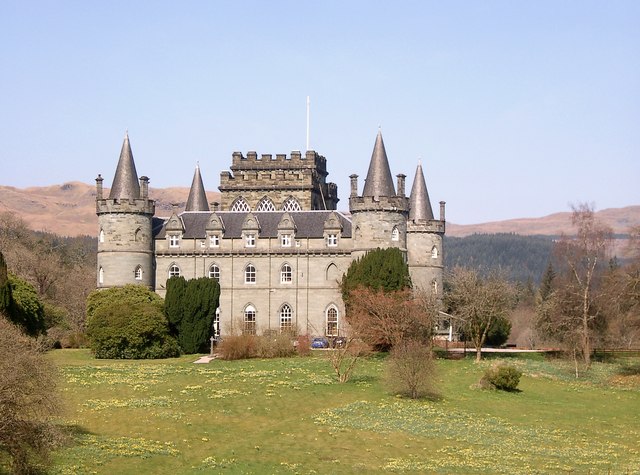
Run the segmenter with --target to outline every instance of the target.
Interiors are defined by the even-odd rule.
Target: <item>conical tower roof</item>
[[[395,191],[392,177],[382,136],[381,132],[379,129],[376,139],[363,192],[363,196],[372,197],[384,196],[389,197],[395,196]]]
[[[434,217],[421,164],[420,162],[417,167],[415,176],[410,196],[410,206],[409,219],[414,221],[427,220],[433,220]]]
[[[126,132],[119,160],[109,197],[111,199],[136,199],[140,198],[140,187],[131,149],[128,134]]]
[[[197,164],[195,171],[186,206],[185,211],[210,211],[199,167]]]

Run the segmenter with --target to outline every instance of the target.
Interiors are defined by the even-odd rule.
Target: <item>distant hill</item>
[[[33,230],[44,230],[65,236],[97,235],[97,221],[95,213],[95,186],[77,182],[70,182],[64,184],[45,187],[18,188],[7,186],[0,186],[0,211],[11,211],[22,217]],[[460,237],[476,234],[514,233],[522,235],[554,235],[571,232],[571,212],[562,212],[539,218],[525,218],[470,225],[458,225],[454,223],[447,223],[447,236]],[[597,217],[613,228],[615,233],[625,234],[631,226],[640,226],[640,206],[630,206],[625,208],[607,209],[597,212]],[[150,188],[150,195],[156,202],[156,214],[160,216],[169,216],[173,202],[184,208],[190,190],[186,187],[174,188]],[[209,201],[220,201],[220,193],[207,191]]]

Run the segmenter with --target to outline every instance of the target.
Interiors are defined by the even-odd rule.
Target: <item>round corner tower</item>
[[[138,178],[128,136],[126,134],[112,186],[108,198],[103,197],[103,178],[99,175],[96,181],[96,212],[98,216],[97,289],[121,286],[128,284],[140,284],[154,289],[154,280],[153,231],[152,227],[155,204],[148,196],[148,185],[149,179],[145,176]]]
[[[405,255],[407,250],[407,219],[409,208],[409,201],[405,194],[405,175],[401,174],[397,176],[398,193],[395,192],[382,135],[379,130],[376,140],[362,196],[358,196],[357,189],[357,175],[351,175],[351,186],[349,204],[350,211],[352,215],[353,243],[353,257],[357,259],[372,249],[381,248],[398,247]]]
[[[410,197],[410,204],[409,219],[407,225],[407,243],[408,265],[414,289],[424,290],[438,297],[442,297],[443,291],[444,269],[444,260],[443,237],[445,233],[445,203],[440,201],[440,219],[436,220],[433,213],[421,164],[417,167]]]

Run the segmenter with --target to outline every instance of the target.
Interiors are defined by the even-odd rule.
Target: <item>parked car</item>
[[[312,339],[311,346],[313,348],[329,348],[329,341],[324,337],[316,337]]]

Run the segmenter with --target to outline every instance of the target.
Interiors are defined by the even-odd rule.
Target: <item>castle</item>
[[[443,279],[443,236],[445,232],[444,202],[440,202],[440,219],[434,218],[422,169],[418,163],[410,195],[405,194],[405,175],[399,174],[394,185],[381,132],[378,132],[362,194],[358,194],[358,175],[350,175],[349,215],[337,211],[337,185],[327,182],[326,158],[313,151],[292,152],[290,156],[233,153],[230,171],[222,171],[220,178],[221,203],[208,203],[200,170],[197,165],[184,212],[175,207],[168,218],[155,218],[155,203],[149,196],[149,179],[145,176],[138,177],[128,136],[124,140],[112,186],[106,198],[103,193],[103,178],[99,175],[96,181],[96,210],[98,217],[97,288],[106,288],[128,284],[143,284],[164,297],[167,278],[183,275],[186,279],[205,277],[218,279],[221,288],[220,305],[214,320],[214,335],[293,330],[315,336],[339,336],[345,327],[340,281],[352,261],[375,248],[397,247],[405,254],[414,287],[441,295]]]

